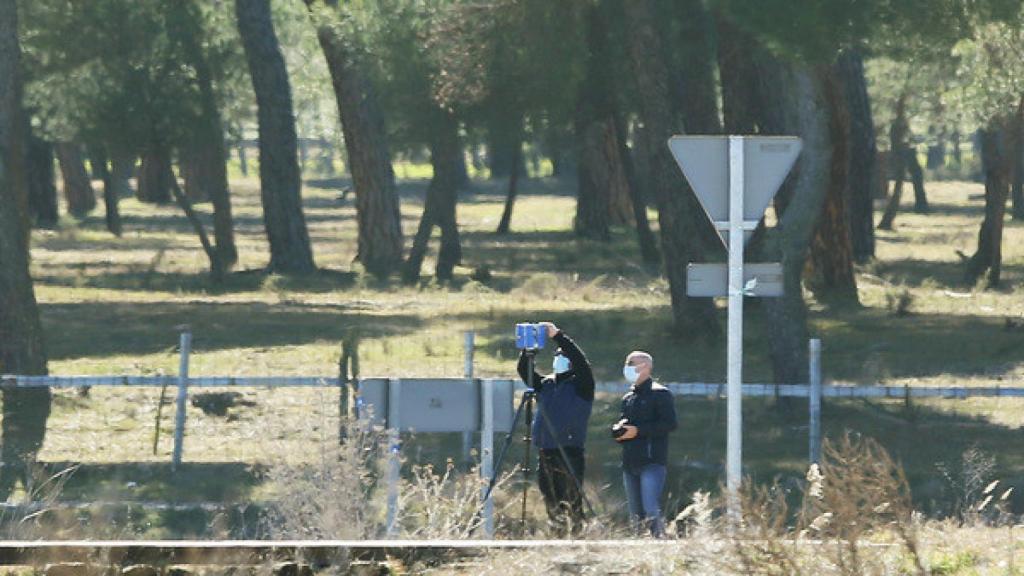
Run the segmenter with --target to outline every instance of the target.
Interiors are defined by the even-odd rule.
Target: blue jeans
[[[659,501],[663,490],[667,472],[666,466],[658,464],[649,464],[637,470],[623,469],[623,478],[631,520],[635,526],[642,520],[647,524],[652,534],[656,537],[664,537],[664,524],[661,514]]]

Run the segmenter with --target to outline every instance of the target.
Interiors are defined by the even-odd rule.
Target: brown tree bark
[[[807,345],[808,339],[807,310],[801,283],[810,243],[833,173],[832,150],[833,145],[826,88],[828,75],[832,72],[827,68],[792,68],[766,56],[760,56],[757,66],[757,77],[764,107],[759,116],[759,122],[765,134],[795,134],[803,139],[803,150],[796,166],[775,198],[775,209],[778,216],[778,224],[767,230],[761,254],[765,261],[780,261],[783,267],[784,292],[782,297],[762,299],[761,304],[765,311],[774,379],[777,383],[802,383],[807,381]]]
[[[32,219],[36,226],[44,228],[51,228],[57,225],[59,219],[57,193],[55,181],[53,146],[35,135],[30,135],[28,143],[27,160],[29,168],[28,172],[29,206]],[[30,126],[25,122],[25,130],[31,132]]]
[[[27,124],[21,117],[22,107],[16,0],[0,0],[0,129],[0,374],[46,375],[47,360],[39,314],[29,270],[29,227],[27,157],[28,139]],[[0,500],[5,500],[19,478],[29,491],[32,487],[31,467],[44,440],[51,399],[49,388],[6,388],[2,390],[3,415],[0,454]]]
[[[520,171],[516,170],[511,170],[508,177],[508,187],[503,211],[496,232],[498,234],[508,234],[510,230],[510,224],[516,198],[518,191],[518,182]],[[522,161],[522,144],[512,149],[512,165],[514,166]]]
[[[890,128],[890,152],[888,156],[890,170],[895,180],[893,190],[877,228],[884,230],[892,230],[893,223],[901,201],[903,185],[906,171],[906,156],[905,151],[909,128],[906,116],[905,107],[907,94],[903,93],[897,101],[895,118]]]
[[[85,167],[82,151],[78,145],[70,142],[61,142],[54,146],[63,177],[63,187],[69,213],[78,218],[84,217],[96,207],[96,200],[88,172]]]
[[[1016,114],[1014,115],[1013,130],[1012,170],[1013,176],[1011,192],[1012,204],[1012,215],[1015,220],[1024,219],[1024,96],[1022,96],[1018,103]]]
[[[745,31],[740,30],[723,12],[715,11],[714,22],[718,39],[717,50],[719,74],[721,81],[724,126],[726,134],[755,134],[758,122],[758,102],[761,98],[752,59],[756,44]]]
[[[270,271],[286,274],[310,274],[316,270],[301,202],[301,185],[297,160],[297,140],[290,87],[285,64],[271,20],[269,0],[236,0],[235,5],[237,24],[242,39],[257,103],[259,128],[261,198],[265,227],[270,246]]]
[[[111,174],[114,192],[118,198],[132,197],[133,193],[131,186],[131,179],[135,171],[136,155],[128,153],[113,151],[111,158]]]
[[[853,257],[856,262],[864,262],[874,257],[875,247],[873,212],[874,192],[878,175],[876,136],[861,54],[855,50],[848,50],[839,56],[838,65],[846,106],[849,113],[849,155],[847,183],[845,193],[848,208],[850,235]]]
[[[122,235],[122,227],[119,209],[119,198],[116,192],[113,178],[109,167],[106,152],[102,149],[98,147],[90,149],[90,162],[93,172],[101,179],[103,187],[103,197],[105,208],[105,223],[108,231],[118,238]]]
[[[160,204],[168,204],[171,200],[170,190],[172,178],[174,178],[169,151],[160,147],[154,147],[142,154],[137,184],[137,199],[141,202]]]
[[[627,130],[625,121],[617,108],[615,114],[616,133],[619,151],[619,155],[623,162],[624,174],[626,178],[634,220],[643,262],[648,265],[653,265],[659,263],[661,259],[657,246],[657,242],[651,229],[647,215],[647,208],[646,197],[640,183],[634,161],[634,155],[629,148],[627,142]]]
[[[721,335],[712,299],[690,298],[686,296],[686,269],[688,262],[700,262],[719,242],[688,185],[671,156],[666,143],[678,129],[673,120],[667,71],[660,42],[653,24],[650,3],[646,0],[634,0],[623,4],[631,63],[638,87],[638,108],[651,156],[651,184],[658,206],[664,264],[670,287],[675,329],[678,333],[715,340]]]
[[[719,134],[722,130],[722,124],[719,120],[718,107],[718,96],[715,83],[715,55],[714,42],[711,33],[715,26],[714,19],[701,0],[674,0],[668,4],[674,10],[665,19],[667,24],[674,21],[678,26],[676,34],[670,35],[662,34],[663,48],[669,50],[678,55],[679,65],[672,68],[678,71],[678,85],[674,91],[673,104],[678,107],[684,130],[689,134]]]
[[[1009,193],[1013,146],[1011,122],[1004,118],[992,119],[987,128],[982,131],[981,136],[983,169],[985,177],[985,215],[979,231],[977,250],[966,262],[965,280],[972,285],[987,271],[987,285],[990,289],[1000,284],[1002,239],[1007,199]]]
[[[362,70],[362,66],[344,38],[339,37],[336,27],[326,18],[337,5],[335,0],[324,1],[327,13],[318,13],[315,0],[305,0],[316,23],[319,42],[327,60],[341,120],[349,166],[356,194],[356,209],[359,233],[357,260],[361,262],[366,270],[377,277],[387,277],[401,266],[403,245],[399,203],[383,118],[372,83]],[[461,151],[455,161],[461,161]]]
[[[923,170],[919,161],[914,147],[908,146],[904,151],[905,157],[904,164],[907,168],[913,186],[915,202],[913,210],[917,213],[928,213],[930,209],[925,191]]]
[[[459,165],[458,156],[463,153],[459,137],[457,119],[447,111],[437,110],[434,114],[431,146],[431,161],[434,173],[427,190],[423,213],[407,259],[403,266],[402,277],[404,282],[411,284],[417,282],[434,225],[441,229],[440,245],[435,272],[436,278],[441,281],[452,280],[454,267],[461,262],[461,245],[456,216],[457,197],[459,177]],[[515,178],[514,172],[510,178]]]
[[[807,268],[808,285],[819,299],[837,303],[858,304],[857,286],[853,266],[853,252],[850,236],[847,206],[847,189],[850,164],[850,116],[837,66],[821,72],[824,94],[828,106],[829,136],[831,145],[830,172],[824,203],[813,234]]]

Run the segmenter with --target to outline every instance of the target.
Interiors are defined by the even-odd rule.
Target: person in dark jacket
[[[543,376],[535,372],[531,383],[526,352],[521,354],[517,370],[525,383],[533,386],[537,394],[538,407],[531,432],[533,444],[539,449],[538,483],[549,517],[555,526],[562,532],[574,532],[580,529],[584,518],[582,496],[572,475],[582,484],[584,471],[584,446],[594,398],[595,385],[591,367],[583,352],[572,339],[550,322],[543,322],[549,337],[558,345],[553,362],[553,374]],[[562,451],[569,462],[563,460]]]
[[[621,415],[618,424],[625,431],[615,439],[622,444],[622,464],[624,484],[630,515],[635,524],[645,521],[654,537],[664,537],[664,522],[661,515],[660,501],[667,474],[668,434],[678,426],[673,396],[670,390],[652,380],[653,358],[647,352],[633,351],[627,357],[623,372],[625,378],[632,386],[622,399]]]

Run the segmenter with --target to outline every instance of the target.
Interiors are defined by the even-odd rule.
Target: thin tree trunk
[[[272,23],[269,0],[236,0],[235,7],[238,27],[243,43],[257,103],[259,127],[261,200],[263,207],[264,222],[271,252],[269,270],[286,274],[310,274],[316,270],[301,202],[301,185],[297,161],[295,119],[286,67]]]
[[[1013,148],[1010,123],[1002,119],[994,119],[981,134],[983,171],[985,176],[985,216],[979,231],[977,251],[966,261],[965,280],[972,285],[987,271],[987,284],[990,288],[999,286],[1001,271],[1001,249],[1007,197],[1009,193],[1011,168],[1011,152]]]
[[[915,200],[914,209],[915,213],[928,213],[930,210],[924,185],[924,177],[923,170],[918,159],[916,151],[913,147],[908,146],[904,151],[905,157],[904,163],[908,170],[913,187]]]
[[[118,238],[122,235],[122,228],[119,210],[119,199],[114,187],[114,181],[109,167],[106,153],[103,149],[96,147],[90,151],[90,161],[93,172],[101,179],[103,186],[103,198],[105,209],[105,223],[108,231]]]
[[[893,223],[900,204],[906,169],[906,161],[907,157],[904,151],[907,147],[908,126],[905,112],[906,92],[898,99],[896,109],[896,116],[890,128],[890,151],[888,156],[891,173],[895,179],[893,191],[882,217],[877,227],[883,230],[892,230]]]
[[[212,279],[216,282],[222,281],[224,274],[224,268],[219,260],[219,256],[217,250],[211,242],[200,219],[194,210],[191,202],[178,184],[176,179],[173,179],[171,187],[172,193],[176,201],[182,209],[197,235],[210,263],[210,270]]]
[[[184,183],[183,191],[188,200],[193,204],[209,201],[209,197],[207,193],[207,187],[202,184],[203,176],[201,173],[203,169],[202,165],[202,155],[191,149],[184,149],[179,151],[179,173]]]
[[[366,270],[377,277],[387,277],[401,266],[403,245],[399,203],[384,123],[373,86],[349,45],[351,41],[340,37],[331,18],[338,2],[332,0],[325,2],[328,8],[324,13],[317,13],[315,0],[305,0],[317,27],[319,42],[327,60],[341,120],[350,171],[355,189],[357,218],[359,231],[357,260],[361,262]]]
[[[849,162],[846,193],[851,241],[854,261],[864,262],[875,256],[875,245],[873,211],[874,192],[878,175],[876,136],[861,54],[855,50],[847,50],[839,57],[838,66],[843,86],[844,97],[850,117]]]
[[[496,230],[496,234],[507,234],[510,230],[510,222],[517,194],[519,174],[519,170],[512,170],[509,175],[508,188],[506,200],[501,218],[498,226]],[[521,145],[512,149],[512,165],[514,166],[521,162],[522,152],[522,147]]]
[[[1013,178],[1011,191],[1012,205],[1012,215],[1015,220],[1024,219],[1024,95],[1019,101],[1013,124],[1013,148],[1011,162],[1012,162]]]
[[[658,264],[661,260],[655,237],[651,229],[647,215],[647,207],[645,197],[638,178],[633,156],[626,142],[626,124],[616,108],[615,116],[616,133],[620,157],[622,161],[630,198],[642,259],[648,265]]]
[[[171,200],[170,188],[172,179],[174,178],[169,151],[163,148],[154,147],[142,154],[137,187],[137,197],[140,202],[144,202],[160,204],[168,204]]]
[[[509,110],[496,110],[491,114],[487,129],[487,158],[491,179],[499,179],[511,176],[513,166],[517,167],[518,176],[524,176],[526,172],[524,157],[522,153],[523,137],[523,118],[521,113],[515,113]],[[508,103],[499,98],[493,98],[492,107],[497,108],[507,108]],[[515,164],[509,163],[514,160]]]
[[[29,181],[27,159],[29,140],[28,123],[23,120],[17,20],[17,4],[15,0],[0,0],[0,129],[0,373],[28,375],[46,375],[47,360],[38,308],[29,271],[29,218],[28,197]],[[20,478],[28,492],[33,489],[31,468],[44,439],[51,401],[49,388],[18,389],[5,387],[2,391],[2,434],[0,452],[0,501],[5,501]]]
[[[213,206],[213,227],[219,264],[225,273],[233,267],[238,258],[237,249],[234,238],[232,209],[227,171],[228,152],[223,129],[223,123],[213,86],[213,79],[207,58],[201,47],[202,27],[201,18],[194,3],[179,3],[177,13],[183,18],[184,42],[189,59],[195,69],[200,96],[201,116],[196,135],[196,141],[190,151],[194,151],[195,185],[200,188],[196,196],[209,199]]]
[[[51,228],[57,225],[58,219],[58,204],[55,180],[53,148],[51,144],[33,135],[31,135],[28,144],[28,167],[29,206],[35,225],[44,228]],[[30,132],[32,128],[26,123],[25,130]]]
[[[55,148],[63,178],[64,193],[69,213],[78,218],[84,217],[96,207],[96,199],[80,148],[77,144],[66,142],[56,143]]]
[[[829,180],[822,211],[819,217],[812,240],[808,266],[809,286],[818,298],[840,303],[858,303],[857,287],[853,267],[853,255],[848,220],[846,187],[848,183],[850,136],[850,115],[845,100],[837,67],[833,67],[821,73],[827,103],[831,149]]]
[[[411,284],[418,280],[433,228],[436,224],[441,230],[441,244],[438,255],[435,273],[438,280],[451,280],[454,267],[461,261],[461,246],[456,219],[456,211],[458,184],[458,161],[456,157],[462,151],[458,133],[458,122],[450,113],[438,110],[432,131],[431,158],[434,173],[426,194],[423,213],[408,256],[403,266],[402,276],[404,282]]]
[[[686,269],[688,263],[702,261],[718,242],[715,233],[705,219],[690,188],[671,156],[666,143],[677,129],[673,120],[667,70],[659,40],[653,25],[650,3],[644,0],[623,3],[631,64],[640,90],[637,103],[651,155],[651,183],[658,206],[664,264],[669,282],[675,328],[678,333],[715,340],[721,335],[712,299],[690,298],[686,296]]]
[[[249,176],[246,148],[244,142],[240,142],[237,146],[237,153],[239,161],[241,175],[245,177]]]

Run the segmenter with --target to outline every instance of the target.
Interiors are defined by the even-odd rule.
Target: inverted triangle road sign
[[[674,136],[668,141],[669,148],[708,216],[715,225],[722,240],[727,244],[727,222],[729,218],[729,136]],[[743,203],[744,221],[756,224],[762,217],[769,203],[789,173],[801,149],[801,141],[798,137],[775,136],[745,136],[743,144],[743,184],[744,196]],[[747,242],[753,232],[753,225],[744,231]]]

